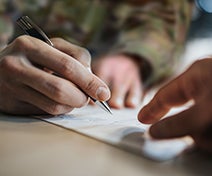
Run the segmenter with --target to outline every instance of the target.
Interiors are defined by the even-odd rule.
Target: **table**
[[[212,156],[199,151],[189,152],[173,160],[160,163],[145,158],[104,143],[77,133],[48,123],[40,120],[28,117],[12,116],[0,115],[0,176],[82,176],[135,176],[170,175],[175,176],[204,175],[208,175],[212,173],[212,169],[211,165],[212,161]]]

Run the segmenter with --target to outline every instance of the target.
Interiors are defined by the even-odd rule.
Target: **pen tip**
[[[111,115],[113,115],[113,111],[112,113],[111,109],[108,110]]]
[[[108,112],[112,115],[113,115],[113,114],[110,108],[107,104],[106,102],[102,102],[96,101],[95,103],[97,104],[101,107],[103,107],[101,108]]]
[[[113,114],[110,108],[106,102],[104,102],[104,106],[107,111],[112,115],[113,115]]]

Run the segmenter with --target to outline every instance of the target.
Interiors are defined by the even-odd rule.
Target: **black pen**
[[[25,33],[31,36],[39,39],[45,42],[51,46],[53,47],[53,43],[51,41],[47,36],[28,16],[23,16],[21,17],[17,20],[17,24],[22,28]],[[89,96],[91,100],[95,102],[98,105],[108,112],[112,114],[112,112],[110,108],[109,107],[106,102],[100,101],[98,101],[93,98]]]

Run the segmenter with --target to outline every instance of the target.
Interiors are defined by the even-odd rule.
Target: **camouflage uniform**
[[[7,4],[7,9],[1,9],[2,15],[7,10],[14,19],[20,15],[27,15],[40,25],[50,37],[56,36],[64,38],[72,42],[82,46],[88,48],[91,53],[94,57],[107,53],[123,53],[135,58],[142,69],[143,78],[148,86],[163,79],[172,73],[177,62],[179,62],[179,54],[183,46],[190,19],[191,4],[189,0],[102,0],[27,0],[1,0],[1,7]]]

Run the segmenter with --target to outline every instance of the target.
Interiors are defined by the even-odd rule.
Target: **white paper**
[[[128,150],[128,151],[136,153],[154,160],[161,161],[168,160],[173,158],[177,156],[190,146],[192,145],[193,141],[189,137],[177,139],[165,140],[154,140],[150,138],[148,134],[148,130],[149,126],[141,123],[137,120],[137,115],[140,109],[126,109],[118,110],[112,109],[114,115],[111,115],[103,110],[97,106],[87,106],[79,109],[76,109],[69,114],[56,116],[52,117],[42,117],[42,119],[49,122],[60,126],[69,129],[76,131],[80,133],[105,142]]]

